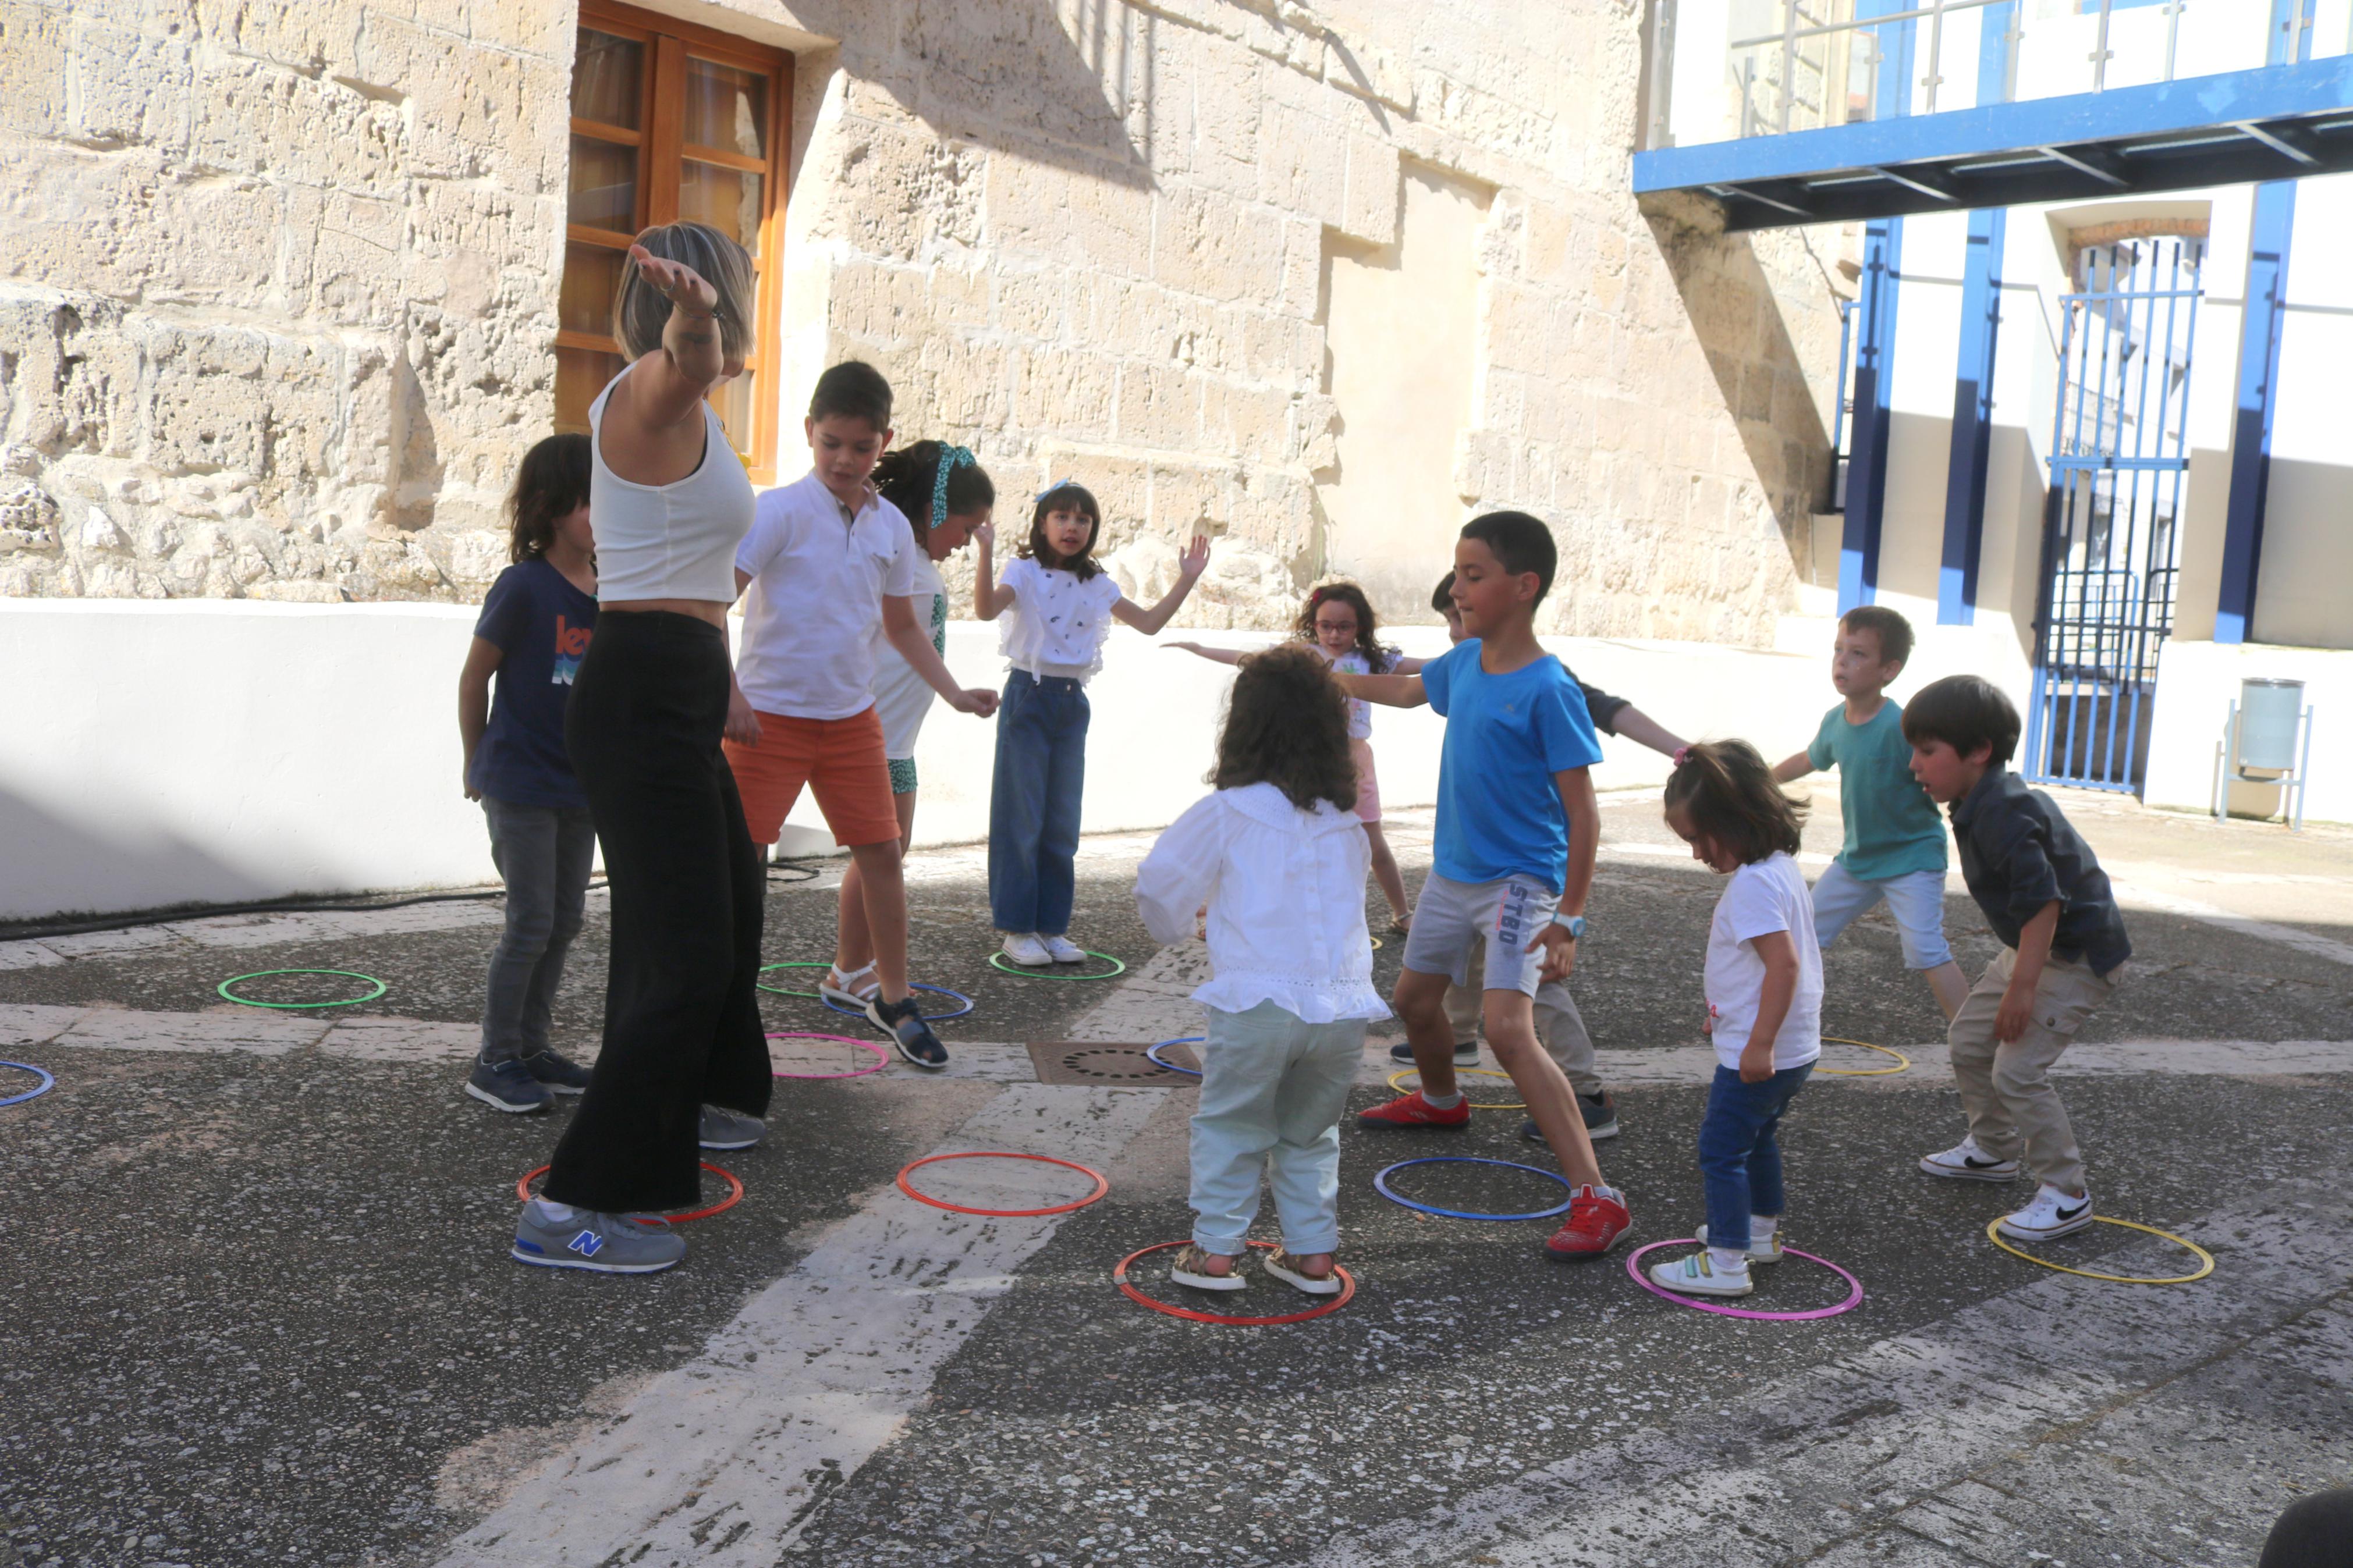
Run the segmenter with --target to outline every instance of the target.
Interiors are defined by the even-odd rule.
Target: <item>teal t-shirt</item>
[[[1918,871],[1943,871],[1947,865],[1945,833],[1935,803],[1909,770],[1911,749],[1903,733],[1901,706],[1891,700],[1869,721],[1859,726],[1847,721],[1843,703],[1830,710],[1806,755],[1815,771],[1838,767],[1845,842],[1838,858],[1851,875],[1862,880],[1883,880]]]

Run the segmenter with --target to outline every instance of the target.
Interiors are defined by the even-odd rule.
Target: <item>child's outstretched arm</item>
[[[976,544],[975,615],[983,621],[994,620],[1005,610],[1012,606],[1016,596],[1013,589],[996,584],[992,570],[992,552],[996,536],[993,521],[985,521],[972,531]]]
[[[985,718],[994,713],[998,702],[997,693],[985,689],[961,689],[916,619],[911,597],[885,595],[881,601],[884,632],[898,653],[943,699],[958,710]]]
[[[1739,1076],[1744,1083],[1758,1083],[1774,1077],[1775,1045],[1795,995],[1799,970],[1798,956],[1788,931],[1760,933],[1747,940],[1767,969],[1750,1036],[1740,1055]]]
[[[1786,759],[1773,767],[1772,775],[1776,782],[1786,783],[1803,777],[1814,771],[1814,765],[1808,752],[1802,751]]]
[[[1157,634],[1178,609],[1207,566],[1210,546],[1207,536],[1196,533],[1180,557],[1177,582],[1159,602],[1147,611],[1123,597],[1111,609],[1115,618],[1150,637]]]
[[[1230,666],[1237,665],[1243,655],[1241,650],[1217,648],[1190,641],[1180,641],[1162,646],[1171,649],[1187,651],[1212,661]]]
[[[1556,772],[1555,782],[1567,821],[1567,845],[1558,916],[1582,917],[1588,900],[1595,868],[1599,826],[1598,804],[1588,766]],[[1574,969],[1577,941],[1558,921],[1548,923],[1529,944],[1526,951],[1546,950],[1541,977],[1549,980],[1565,980]]]
[[[1683,748],[1686,742],[1630,705],[1620,708],[1612,720],[1616,733],[1670,757]]]
[[[479,800],[481,793],[470,783],[471,767],[489,717],[491,677],[503,659],[503,649],[496,643],[478,636],[471,639],[468,657],[459,677],[459,714],[463,757],[461,782],[465,799]]]
[[[1215,895],[1224,844],[1217,830],[1224,809],[1214,795],[1197,803],[1166,828],[1138,868],[1135,895],[1139,912],[1150,935],[1166,946],[1195,937],[1197,915]]]
[[[1388,706],[1409,709],[1426,704],[1428,697],[1422,678],[1418,674],[1366,675],[1335,671],[1334,678],[1347,696]]]

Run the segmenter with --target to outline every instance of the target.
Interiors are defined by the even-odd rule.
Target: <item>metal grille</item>
[[[1197,1084],[1199,1079],[1164,1070],[1145,1056],[1149,1044],[1058,1041],[1032,1042],[1027,1044],[1039,1083],[1109,1087],[1166,1088]],[[1198,1069],[1199,1064],[1190,1047],[1172,1045],[1163,1055],[1178,1065]]]
[[[2188,473],[2187,412],[2203,240],[2163,236],[2086,247],[2076,259],[2077,292],[2063,296],[2062,384],[2052,446],[2032,692],[2027,721],[2024,771],[2031,780],[2136,792],[2144,777],[2158,655],[2172,626],[2178,578],[2179,519]]]

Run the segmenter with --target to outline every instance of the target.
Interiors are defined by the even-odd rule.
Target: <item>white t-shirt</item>
[[[1349,717],[1348,734],[1353,739],[1368,740],[1371,731],[1372,713],[1370,701],[1350,697],[1347,700]],[[1360,649],[1352,649],[1328,661],[1335,671],[1356,674],[1373,674],[1369,661]],[[1314,645],[1320,654],[1323,650],[1319,645]]]
[[[1083,581],[1068,570],[1045,568],[1029,558],[1015,558],[1005,566],[1000,581],[1015,595],[1013,606],[1002,615],[1001,650],[1011,667],[1039,675],[1086,679],[1102,668],[1102,648],[1112,626],[1112,611],[1124,595],[1110,573],[1100,571]]]
[[[884,734],[886,758],[911,759],[920,730],[936,694],[928,682],[902,657],[879,626],[871,641],[875,674],[872,686],[874,702]],[[913,569],[913,607],[919,626],[924,630],[936,650],[944,651],[946,600],[944,584],[928,552],[918,546]]]
[[[871,646],[881,626],[882,596],[910,597],[914,592],[913,562],[922,553],[904,514],[879,497],[869,501],[853,520],[813,472],[801,480],[764,492],[756,502],[753,524],[735,554],[735,567],[754,578],[747,589],[743,646],[737,659],[737,681],[754,711],[807,719],[833,720],[855,716],[874,702]]]
[[[1767,972],[1752,939],[1776,931],[1788,933],[1798,957],[1799,975],[1791,1004],[1775,1041],[1774,1065],[1777,1071],[1811,1062],[1820,1055],[1820,1026],[1823,979],[1810,890],[1790,856],[1778,851],[1764,859],[1734,870],[1714,912],[1705,963],[1704,984],[1710,1029],[1720,1063],[1736,1069],[1754,1027]]]

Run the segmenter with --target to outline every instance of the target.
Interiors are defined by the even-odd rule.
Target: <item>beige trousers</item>
[[[2110,999],[2122,977],[2121,966],[2104,979],[2082,963],[2051,959],[2044,965],[2027,1026],[2018,1040],[2000,1043],[1995,1034],[1996,1017],[2017,963],[2016,950],[2004,948],[1987,967],[1951,1022],[1948,1031],[1950,1059],[1974,1142],[1989,1157],[2003,1160],[2022,1159],[2027,1171],[2041,1182],[2069,1191],[2084,1190],[2082,1156],[2063,1103],[2048,1075],[2089,1015]]]
[[[1595,1047],[1565,984],[1556,981],[1541,983],[1534,996],[1534,1020],[1538,1041],[1559,1068],[1576,1093],[1589,1098],[1600,1095],[1603,1087],[1596,1068]],[[1444,1005],[1456,1041],[1472,1041],[1481,1038],[1483,992],[1475,985],[1449,985]],[[1475,978],[1483,973],[1483,936],[1474,945],[1467,971]]]

